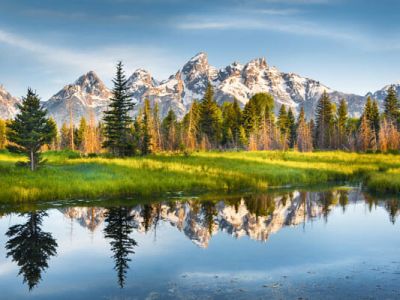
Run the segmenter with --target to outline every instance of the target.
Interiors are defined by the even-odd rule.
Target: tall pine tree
[[[9,143],[6,147],[12,152],[19,153],[23,153],[28,156],[30,169],[34,171],[40,163],[40,151],[42,146],[50,143],[55,136],[56,129],[53,127],[53,123],[46,117],[47,111],[41,107],[39,96],[30,89],[28,89],[27,96],[22,99],[22,103],[18,105],[19,112],[13,121],[8,124],[8,139]]]
[[[207,89],[200,106],[200,118],[199,123],[201,132],[204,136],[201,138],[206,138],[210,142],[212,147],[216,147],[220,140],[221,134],[222,116],[221,111],[216,102],[214,98],[214,92],[211,84],[209,82]]]
[[[128,87],[127,80],[124,73],[122,62],[117,63],[116,77],[112,80],[114,85],[108,109],[104,113],[104,134],[105,140],[103,143],[103,147],[108,149],[113,155],[122,157],[127,156],[130,152],[131,148],[129,134],[130,136],[130,126],[132,122],[132,119],[129,114],[133,107]]]
[[[341,99],[337,112],[337,127],[338,145],[339,149],[345,149],[347,144],[347,134],[346,134],[348,115],[348,108],[347,103],[345,99]]]
[[[388,93],[384,101],[384,117],[385,115],[387,121],[391,123],[396,124],[398,120],[399,116],[399,102],[397,98],[396,91],[393,85],[388,89]]]
[[[316,112],[316,118],[315,132],[316,144],[317,148],[322,149],[329,149],[331,145],[332,134],[333,128],[333,122],[332,105],[328,95],[325,90],[319,101],[317,105]]]

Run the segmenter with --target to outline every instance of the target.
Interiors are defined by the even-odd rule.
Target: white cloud
[[[45,65],[46,72],[50,74],[54,74],[53,83],[62,82],[61,76],[68,74],[82,74],[92,70],[98,73],[103,80],[109,81],[114,74],[116,62],[120,60],[124,62],[128,74],[138,68],[146,68],[157,78],[165,78],[177,70],[175,69],[183,62],[175,54],[171,54],[166,50],[154,47],[130,45],[105,46],[89,50],[62,48],[43,42],[37,42],[19,35],[0,29],[0,44],[6,45],[10,47],[29,52],[30,56]],[[65,84],[69,83],[64,81]]]
[[[298,18],[294,18],[282,16],[271,16],[268,18],[262,18],[254,16],[233,16],[228,18],[224,16],[194,16],[192,15],[180,20],[175,23],[175,27],[182,30],[191,30],[195,31],[206,30],[254,30],[278,32],[289,34],[323,38],[328,39],[342,41],[350,45],[358,47],[368,51],[396,51],[400,50],[400,45],[395,38],[388,40],[383,37],[378,37],[350,28],[344,24],[339,24],[334,27],[324,25],[309,21],[304,21]]]

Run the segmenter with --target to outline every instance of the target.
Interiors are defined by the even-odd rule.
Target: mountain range
[[[269,204],[272,209],[270,213],[265,215],[259,215],[250,209],[252,204],[252,199],[241,198],[235,205],[222,201],[215,202],[212,217],[207,216],[197,200],[180,201],[165,203],[165,202],[150,206],[137,205],[129,209],[132,220],[130,224],[137,233],[144,233],[148,230],[157,230],[157,222],[161,221],[174,227],[183,234],[196,245],[202,248],[207,248],[213,236],[221,232],[239,238],[246,236],[253,240],[266,242],[271,235],[278,232],[285,227],[295,226],[326,216],[337,204],[324,205],[326,194],[317,192],[301,192],[295,191],[290,197],[286,194],[277,196],[267,195],[262,195],[253,200],[264,205]],[[97,230],[105,222],[107,209],[98,207],[73,207],[60,210],[64,216],[77,222],[82,226],[92,231]],[[358,190],[353,190],[348,193],[348,203],[355,203],[366,200]],[[151,224],[146,226],[144,215],[149,219]],[[336,198],[340,197],[338,192],[334,191],[332,195]]]
[[[255,59],[245,64],[235,62],[223,68],[218,69],[210,65],[206,53],[199,53],[193,57],[176,72],[167,79],[160,81],[156,80],[149,72],[143,69],[136,70],[128,79],[129,90],[136,105],[133,114],[137,113],[147,97],[153,104],[158,103],[161,117],[165,116],[171,108],[180,119],[185,115],[193,101],[202,99],[208,83],[213,85],[216,99],[219,104],[232,101],[236,98],[242,108],[254,94],[261,92],[268,92],[274,97],[276,113],[282,104],[292,108],[297,112],[303,107],[308,118],[311,118],[314,114],[317,103],[323,92],[327,91],[333,102],[337,103],[343,98],[348,101],[350,115],[355,117],[360,116],[367,96],[377,99],[381,108],[390,84],[375,92],[370,92],[363,96],[354,94],[349,94],[334,90],[316,80],[306,78],[294,73],[287,73],[279,71],[276,67],[268,65],[264,58]],[[80,118],[94,116],[97,120],[101,120],[103,111],[107,108],[111,94],[110,90],[94,72],[90,71],[80,77],[73,83],[67,85],[47,101],[43,102],[44,106],[59,125],[65,122],[69,122],[71,115],[75,124],[79,122]],[[20,100],[12,96],[0,85],[0,118],[6,119],[13,118],[17,111],[16,105]],[[394,84],[398,94],[400,97],[400,82]]]

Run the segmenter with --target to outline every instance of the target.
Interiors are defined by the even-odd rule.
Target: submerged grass
[[[14,164],[24,158],[0,151],[0,202],[17,202],[43,200],[91,198],[105,198],[125,196],[137,196],[148,197],[170,192],[179,192],[194,193],[208,191],[232,192],[242,190],[262,191],[268,187],[287,186],[302,186],[342,181],[364,181],[372,191],[390,193],[400,193],[400,157],[395,155],[346,153],[337,151],[308,153],[262,151],[258,152],[201,152],[186,156],[174,154],[160,154],[148,156],[120,159],[98,158],[80,158],[78,153],[70,152],[48,152],[43,155],[48,161],[46,166],[33,173]]]

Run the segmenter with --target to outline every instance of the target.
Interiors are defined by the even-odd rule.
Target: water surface
[[[282,191],[258,195],[205,197],[141,202],[134,199],[121,202],[116,205],[92,202],[66,204],[56,202],[47,206],[3,208],[0,212],[0,281],[1,299],[270,299],[349,299],[353,298],[376,299],[400,299],[400,229],[397,218],[400,211],[400,198],[380,199],[364,194],[359,189],[333,189],[316,191]]]

